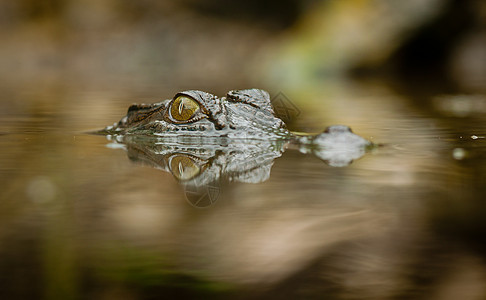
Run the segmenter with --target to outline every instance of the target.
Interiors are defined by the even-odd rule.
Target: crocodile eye
[[[172,103],[170,109],[170,114],[173,119],[177,121],[182,122],[188,121],[195,116],[196,112],[198,111],[200,107],[198,103],[189,97],[182,95],[176,98]]]
[[[179,180],[186,180],[190,179],[199,174],[201,170],[199,166],[190,158],[186,156],[180,155],[176,155],[171,158],[170,163],[170,169],[173,175]]]

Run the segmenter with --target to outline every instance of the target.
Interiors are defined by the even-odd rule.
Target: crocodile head
[[[220,97],[201,91],[191,90],[178,93],[171,99],[152,104],[138,104],[130,106],[126,116],[116,123],[105,128],[104,132],[109,134],[122,135],[138,134],[168,137],[220,137],[254,139],[276,139],[289,137],[291,133],[287,130],[283,121],[276,116],[271,104],[269,94],[261,89],[232,90],[224,97]]]

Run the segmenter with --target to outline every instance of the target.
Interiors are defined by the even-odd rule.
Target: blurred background
[[[156,299],[176,296],[180,298],[381,299],[484,299],[486,295],[485,244],[486,132],[486,2],[479,0],[262,0],[234,1],[212,0],[41,0],[0,1],[0,298],[7,299]],[[318,132],[332,124],[347,124],[363,137],[388,145],[345,168],[332,168],[312,157],[290,152],[276,162],[269,181],[259,184],[237,184],[227,187],[214,209],[195,210],[186,203],[182,191],[170,174],[129,163],[124,151],[105,148],[106,139],[85,133],[119,121],[131,103],[148,103],[168,99],[181,90],[197,89],[223,96],[228,90],[254,87],[268,90],[272,96],[283,94],[301,113],[286,124],[294,131]]]

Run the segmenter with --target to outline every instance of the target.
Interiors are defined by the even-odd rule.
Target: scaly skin
[[[270,102],[269,94],[264,91],[256,89],[237,91],[230,91],[226,97],[217,97],[211,94],[200,91],[187,91],[176,94],[173,99],[147,105],[131,105],[126,116],[112,126],[105,128],[106,133],[118,135],[147,135],[159,137],[184,136],[225,137],[233,139],[276,139],[287,138],[291,136],[283,121],[276,117]],[[177,121],[171,114],[171,107],[179,96],[191,98],[199,105],[199,109],[189,121]]]

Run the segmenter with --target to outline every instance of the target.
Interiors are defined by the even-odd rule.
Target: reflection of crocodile
[[[135,136],[117,136],[109,146],[115,148],[124,148],[127,152],[128,157],[133,161],[159,169],[170,172],[184,188],[187,199],[191,204],[201,207],[210,205],[217,200],[221,186],[229,182],[259,183],[268,179],[275,158],[281,156],[285,144],[279,141],[251,141],[244,143],[238,142],[221,145],[211,143],[193,144],[170,142],[159,139],[148,139]]]
[[[177,94],[173,99],[149,105],[131,105],[126,116],[112,126],[105,128],[102,133],[109,135],[111,140],[127,149],[129,157],[135,160],[147,162],[153,166],[171,172],[176,179],[192,192],[199,187],[218,186],[223,178],[228,181],[257,183],[265,181],[269,176],[274,159],[278,157],[288,148],[296,149],[304,153],[312,152],[332,166],[344,166],[363,155],[367,149],[374,147],[372,143],[352,133],[349,127],[339,125],[328,127],[323,133],[315,135],[294,133],[287,130],[284,123],[275,116],[268,93],[257,89],[230,91],[226,97],[219,98],[213,95],[199,91],[188,91]]]

